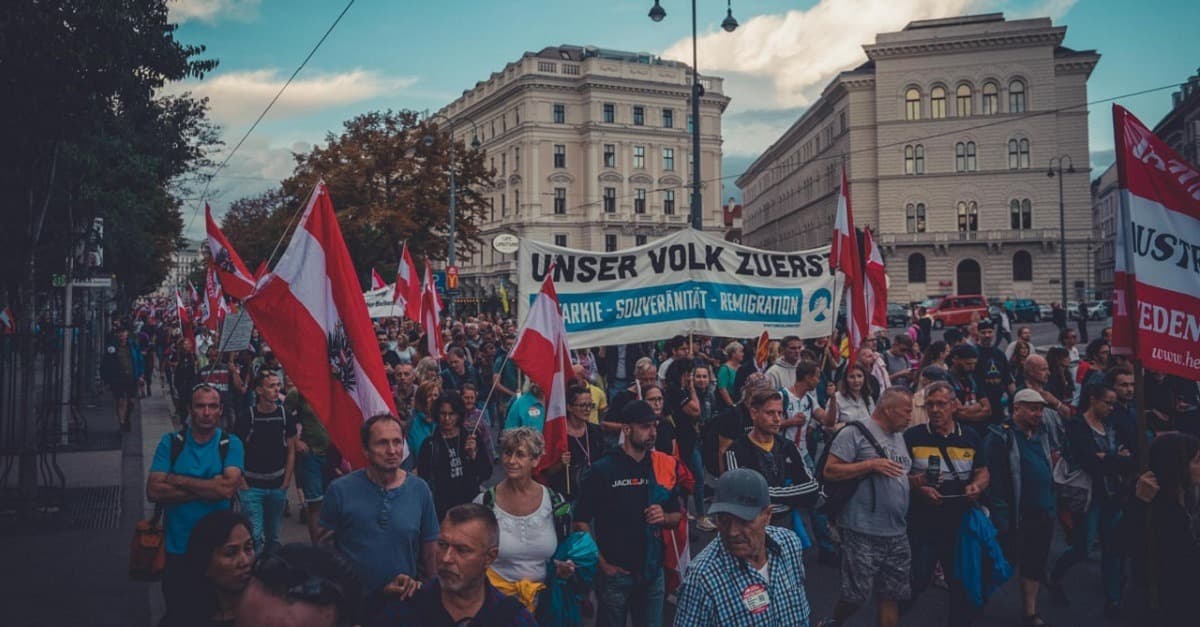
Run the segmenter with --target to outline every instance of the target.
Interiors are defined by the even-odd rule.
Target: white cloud
[[[367,100],[412,86],[418,79],[410,77],[397,78],[387,77],[373,71],[357,69],[339,73],[301,77],[292,82],[268,115],[269,119],[300,115],[328,108]],[[256,118],[284,84],[287,78],[275,69],[227,72],[201,81],[189,81],[168,86],[167,91],[175,93],[189,91],[198,96],[209,98],[211,118],[225,125],[246,123]]]
[[[700,69],[704,72],[729,75],[738,74],[769,79],[774,93],[764,93],[754,102],[742,103],[740,107],[759,108],[780,108],[804,106],[811,102],[834,75],[866,60],[861,45],[874,41],[876,33],[896,31],[912,20],[947,17],[971,12],[990,0],[823,0],[807,10],[792,10],[782,14],[756,16],[748,20],[732,33],[720,31],[699,36]],[[671,45],[662,56],[691,63],[691,42],[688,38]],[[1067,0],[1051,0],[1046,4],[1064,4]]]
[[[246,21],[257,17],[258,9],[261,0],[170,0],[168,4],[169,18],[170,23],[182,23],[193,20],[214,23],[224,18]]]
[[[1049,17],[1053,20],[1056,21],[1065,16],[1068,11],[1079,1],[1077,0],[1042,0],[1042,1],[1032,5],[1025,9],[1014,7],[1010,17],[1017,18]]]

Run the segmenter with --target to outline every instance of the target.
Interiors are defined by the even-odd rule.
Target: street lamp
[[[1075,174],[1071,156],[1064,154],[1050,159],[1047,174],[1051,178],[1058,177],[1060,235],[1059,239],[1060,257],[1061,305],[1065,310],[1067,306],[1067,293],[1065,231],[1064,187],[1063,183],[1064,163],[1066,164],[1065,174]]]
[[[427,118],[426,122],[439,118],[445,121],[448,127],[450,136],[449,173],[450,196],[449,203],[449,233],[448,266],[456,266],[456,205],[455,148],[454,121],[440,113]],[[447,299],[449,315],[452,320],[456,318],[455,293],[447,287]],[[474,149],[478,149],[481,145],[478,135],[478,128],[475,122],[469,118],[462,116],[463,120],[470,122],[473,128],[473,138],[470,145]],[[431,147],[435,141],[432,135],[427,134],[422,141],[426,147]]]
[[[701,197],[700,166],[701,139],[700,130],[700,100],[704,93],[704,89],[700,83],[698,71],[697,36],[696,0],[691,1],[692,14],[692,42],[693,54],[691,94],[693,155],[692,164],[691,225],[693,229],[700,230],[703,222]],[[727,0],[727,14],[721,25],[726,32],[733,32],[738,26],[738,22],[732,15],[731,0]],[[654,4],[647,15],[655,22],[661,22],[666,16],[666,12],[661,6],[659,0],[654,0]]]

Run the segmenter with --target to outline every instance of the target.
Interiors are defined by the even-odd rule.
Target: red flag
[[[189,301],[190,306],[194,308],[199,306],[202,301],[200,294],[194,283],[189,282],[188,284],[190,292]]]
[[[366,463],[359,435],[362,423],[373,415],[396,412],[373,329],[355,270],[323,181],[315,189],[288,246],[273,271],[264,276],[244,306],[292,380],[327,429],[335,446],[354,468],[362,468]]]
[[[760,372],[764,371],[769,366],[768,362],[770,351],[770,338],[768,333],[765,329],[760,336],[756,345],[755,351],[754,362]]]
[[[266,260],[259,263],[259,265],[255,272],[254,276],[255,282],[259,279],[266,275],[268,270],[268,266]]]
[[[233,250],[229,242],[219,228],[212,216],[210,207],[206,204],[206,217],[207,241],[213,264],[217,265],[217,277],[225,292],[231,296],[240,300],[246,298],[253,292],[256,278],[252,278],[240,256]]]
[[[565,325],[552,279],[552,267],[547,273],[539,293],[533,302],[524,327],[517,339],[509,358],[541,389],[544,396],[546,413],[543,429],[545,452],[536,470],[539,474],[559,460],[567,449],[566,414],[566,386],[574,377]]]
[[[844,295],[847,305],[847,324],[851,364],[856,358],[856,353],[867,331],[869,318],[864,297],[865,285],[863,268],[851,208],[848,181],[843,167],[841,186],[838,201],[830,259],[831,263],[831,270],[842,272],[845,277]]]
[[[421,293],[420,322],[426,335],[427,349],[428,354],[436,359],[441,359],[444,351],[444,341],[441,333],[439,317],[442,310],[442,304],[436,292],[436,286],[433,280],[431,266],[427,261],[425,269],[425,279],[424,288]]]
[[[371,268],[371,291],[387,287],[387,285],[383,278],[375,268]]]
[[[194,335],[192,327],[192,317],[184,303],[182,298],[177,289],[176,291],[177,318],[183,337],[193,339]]]
[[[420,322],[421,292],[420,281],[416,268],[406,242],[402,248],[399,264],[397,270],[396,281],[394,286],[393,303],[404,310],[406,317],[415,322]]]
[[[871,232],[868,228],[863,230],[864,237],[866,290],[866,303],[869,314],[869,333],[873,335],[879,330],[887,331],[887,303],[888,281],[882,255],[878,245],[874,240]]]
[[[1112,352],[1138,357],[1146,368],[1192,380],[1200,380],[1200,274],[1196,260],[1200,253],[1200,172],[1161,141],[1132,114],[1119,105],[1112,106],[1120,193],[1120,210],[1116,241]]]

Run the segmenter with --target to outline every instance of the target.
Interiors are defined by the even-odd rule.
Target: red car
[[[922,304],[933,319],[933,327],[939,329],[948,326],[966,326],[973,320],[980,320],[988,318],[987,303],[983,295],[949,295],[941,298],[932,298]]]

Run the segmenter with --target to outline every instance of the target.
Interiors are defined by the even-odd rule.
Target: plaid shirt
[[[728,552],[719,538],[710,543],[690,564],[679,592],[675,622],[675,627],[736,627],[758,625],[786,625],[790,627],[808,627],[810,610],[804,587],[805,577],[800,540],[791,530],[767,526],[766,544],[769,561],[769,582],[742,559],[736,558]]]

